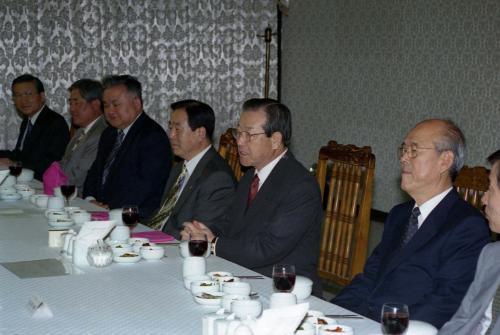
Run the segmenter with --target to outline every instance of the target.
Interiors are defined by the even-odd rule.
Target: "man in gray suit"
[[[474,280],[470,286],[462,302],[460,307],[451,320],[446,323],[441,329],[439,335],[461,335],[500,334],[500,319],[498,319],[498,315],[492,314],[492,303],[500,299],[497,292],[500,284],[500,242],[494,242],[486,245],[483,249],[478,261]],[[488,161],[492,164],[492,169],[489,176],[489,188],[482,198],[482,203],[486,206],[485,211],[489,224],[491,230],[496,233],[500,233],[500,149],[488,157]]]
[[[216,151],[212,145],[212,138],[215,125],[215,116],[211,106],[195,100],[183,100],[171,104],[172,113],[168,126],[170,140],[174,154],[184,160],[174,166],[167,182],[161,205],[154,216],[149,220],[148,224],[151,228],[163,231],[174,236],[179,239],[184,222],[195,220],[203,221],[209,226],[219,221],[229,205],[235,189],[236,182],[232,171],[228,164]]]
[[[77,186],[79,196],[81,196],[85,179],[89,169],[96,157],[98,144],[101,133],[108,126],[102,114],[102,86],[100,82],[89,79],[81,79],[72,84],[68,90],[70,95],[69,100],[69,110],[72,117],[73,124],[80,127],[75,134],[67,146],[63,157],[60,163],[62,168],[68,177],[68,182]]]

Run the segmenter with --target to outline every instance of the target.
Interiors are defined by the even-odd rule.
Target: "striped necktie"
[[[492,320],[489,328],[487,332],[486,331],[486,335],[490,334],[494,335],[491,332],[494,327],[496,322],[497,322],[500,311],[500,285],[498,285],[495,296],[493,297],[492,306]]]
[[[153,229],[158,230],[162,230],[164,225],[171,213],[180,195],[185,180],[188,173],[185,163],[183,167],[181,172],[177,178],[175,183],[169,191],[161,208],[157,214],[146,225]]]
[[[401,242],[401,248],[403,248],[412,238],[418,230],[418,216],[420,216],[420,211],[418,207],[414,207],[413,209],[409,220],[407,226],[405,233]]]
[[[103,187],[105,184],[110,171],[111,166],[115,159],[120,148],[124,138],[124,134],[123,130],[119,129],[118,132],[114,145],[106,161],[103,172],[101,186]]]

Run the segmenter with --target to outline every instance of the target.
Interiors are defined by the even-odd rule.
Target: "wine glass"
[[[189,241],[188,245],[191,256],[204,256],[208,248],[208,243],[206,234],[201,232],[194,232],[189,235]]]
[[[140,217],[139,216],[139,211],[137,206],[133,205],[124,205],[122,209],[122,219],[125,225],[129,227],[130,229],[131,230],[135,228],[139,222]]]
[[[382,308],[381,317],[381,322],[382,330],[383,334],[390,335],[400,335],[405,333],[407,329],[409,322],[409,310],[407,304],[397,303],[385,303]]]
[[[17,178],[21,174],[22,170],[22,162],[20,161],[13,161],[9,166],[10,175],[11,175]]]
[[[73,184],[65,184],[60,186],[61,192],[62,194],[65,198],[66,207],[69,207],[70,201],[70,199],[74,194],[76,190],[76,186]]]
[[[284,264],[277,264],[273,266],[272,275],[275,290],[279,292],[291,292],[294,287],[296,278],[295,267],[294,265]]]

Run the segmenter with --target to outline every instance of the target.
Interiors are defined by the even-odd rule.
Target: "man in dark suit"
[[[411,201],[398,205],[391,210],[385,224],[382,240],[368,259],[363,273],[357,276],[331,302],[376,320],[380,319],[382,305],[387,302],[398,302],[407,304],[410,312],[410,319],[428,322],[439,328],[454,314],[472,280],[478,256],[482,248],[489,240],[489,232],[484,219],[478,211],[460,198],[458,194],[452,187],[452,179],[463,165],[465,142],[462,132],[451,121],[441,120],[427,120],[420,123],[408,133],[400,149],[401,178],[401,188],[412,197]]]
[[[96,156],[99,139],[104,129],[108,127],[106,120],[102,115],[102,86],[100,82],[89,79],[81,79],[72,84],[68,90],[70,94],[69,101],[69,110],[72,117],[72,123],[79,127],[75,134],[68,144],[64,155],[60,163],[61,167],[68,177],[68,183],[73,184],[77,187],[79,195],[82,195],[84,182],[91,165],[94,161]]]
[[[55,112],[45,105],[45,93],[43,83],[37,78],[28,74],[24,74],[13,80],[12,87],[13,100],[17,110],[23,117],[16,146],[14,150],[0,150],[0,166],[9,166],[14,161],[21,161],[24,167],[34,170],[36,179],[42,180],[43,174],[52,162],[60,160],[64,153],[64,151],[69,140],[69,132],[67,123],[61,115]]]
[[[451,320],[446,323],[440,331],[438,335],[459,335],[482,334],[489,332],[489,334],[500,334],[500,319],[498,313],[495,314],[492,310],[492,303],[500,304],[500,241],[488,244],[484,247],[479,258],[474,279],[461,303],[460,307]],[[488,161],[492,164],[492,169],[489,176],[489,187],[487,192],[482,196],[482,202],[485,206],[485,211],[491,231],[500,234],[500,149],[488,157]]]
[[[162,204],[155,215],[148,224],[151,228],[163,231],[174,236],[179,239],[184,222],[196,220],[204,222],[208,227],[221,220],[233,196],[236,182],[231,169],[227,163],[216,151],[212,145],[212,138],[215,125],[215,113],[209,105],[195,100],[184,100],[176,102],[171,105],[172,112],[168,126],[169,130],[169,138],[175,155],[183,159],[173,167],[166,185]]]
[[[97,155],[87,175],[84,186],[83,197],[94,197],[93,203],[106,208],[117,208],[127,205],[138,205],[141,218],[149,217],[160,204],[163,189],[170,171],[172,157],[169,140],[163,128],[143,112],[142,89],[140,82],[134,77],[127,75],[110,76],[103,79],[103,105],[106,119],[111,126],[104,130],[100,138]]]
[[[287,147],[291,137],[291,114],[287,107],[271,99],[252,99],[245,102],[238,126],[234,134],[237,141],[241,165],[250,167],[239,183],[233,202],[226,214],[225,220],[218,221],[210,228],[197,221],[187,225],[182,234],[185,240],[191,232],[204,232],[212,243],[213,252],[219,256],[268,276],[272,275],[273,264],[283,263],[295,265],[297,275],[309,277],[314,283],[313,291],[315,295],[321,295],[321,287],[316,271],[319,248],[322,211],[319,187],[315,179],[294,157]]]

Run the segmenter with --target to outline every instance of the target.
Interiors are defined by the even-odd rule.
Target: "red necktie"
[[[248,196],[247,207],[248,208],[251,204],[257,194],[259,187],[259,178],[257,174],[255,174],[252,181],[249,192]]]

